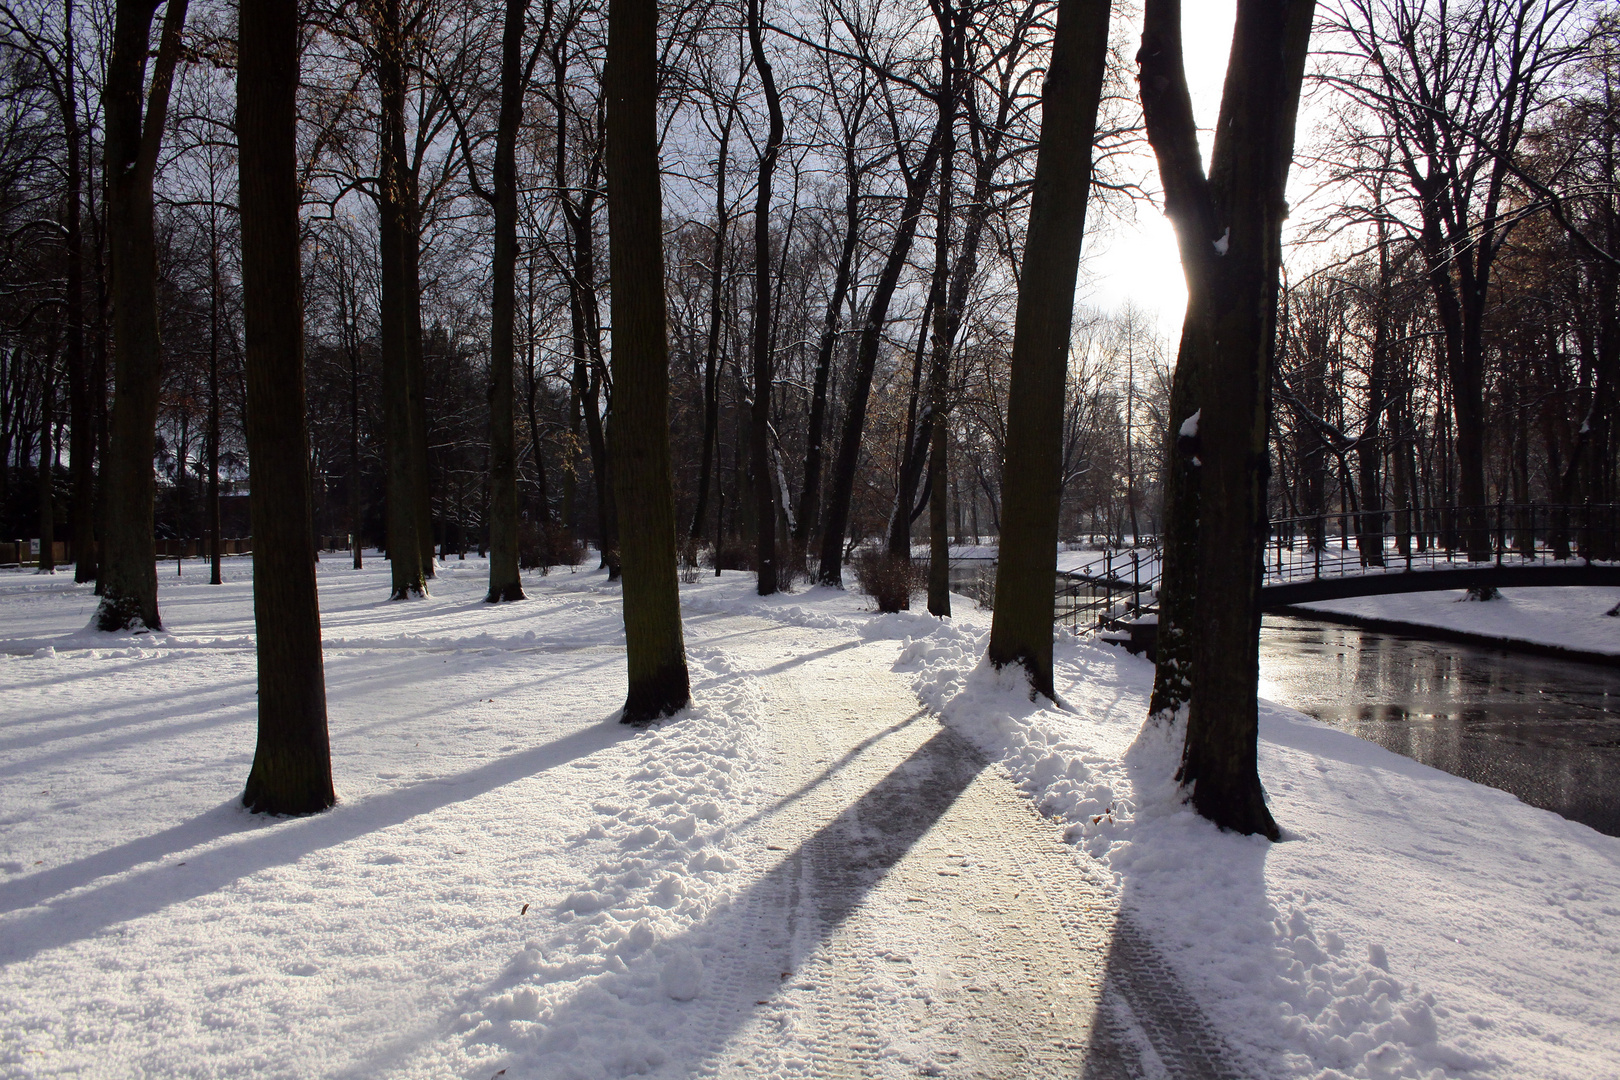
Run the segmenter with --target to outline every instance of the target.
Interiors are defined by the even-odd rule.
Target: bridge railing
[[[1519,566],[1612,560],[1620,556],[1620,504],[1497,504],[1491,506],[1403,508],[1376,512],[1366,511],[1277,519],[1270,522],[1262,585],[1279,584],[1330,577],[1486,564]]]
[[[1620,561],[1620,504],[1502,504],[1480,507],[1413,507],[1373,512],[1346,512],[1271,520],[1264,555],[1262,587],[1327,578],[1487,565],[1520,566]],[[1155,544],[1089,553],[1078,565],[1057,573],[1055,622],[1077,630],[1118,626],[1153,610],[1161,573],[1160,548]]]

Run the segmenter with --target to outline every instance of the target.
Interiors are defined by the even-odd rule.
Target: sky
[[[1150,315],[1170,340],[1177,339],[1187,296],[1172,227],[1159,208],[1139,204],[1133,221],[1113,221],[1100,233],[1094,228],[1086,239],[1078,301],[1087,306],[1109,310],[1129,301]],[[1235,17],[1235,0],[1195,0],[1182,5],[1184,52],[1189,87],[1206,159],[1217,116]],[[1151,155],[1144,146],[1141,172],[1149,177],[1149,186],[1156,189],[1157,179]],[[1132,40],[1139,39],[1139,30],[1132,30]]]

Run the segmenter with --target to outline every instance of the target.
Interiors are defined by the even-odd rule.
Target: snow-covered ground
[[[1464,590],[1362,597],[1301,605],[1304,609],[1438,628],[1490,638],[1526,642],[1582,652],[1620,656],[1620,617],[1607,614],[1620,604],[1620,588],[1506,588],[1495,600],[1470,602]]]
[[[703,1022],[740,947],[722,915],[781,865],[757,823],[784,800],[779,761],[816,693],[790,717],[769,694],[774,671],[814,658],[813,676],[839,685],[846,724],[862,721],[859,697],[913,693],[988,755],[1048,815],[1066,822],[1075,858],[1150,937],[1255,1077],[1620,1077],[1620,842],[1278,708],[1263,710],[1261,769],[1287,841],[1276,845],[1216,832],[1174,797],[1175,733],[1140,729],[1152,668],[1119,651],[1065,636],[1056,651],[1064,710],[1032,704],[1018,682],[979,665],[989,617],[962,601],[949,624],[915,613],[871,615],[861,597],[822,589],[760,601],[744,573],[683,585],[695,707],[659,728],[635,733],[613,723],[624,683],[618,590],[594,570],[527,578],[528,603],[484,606],[485,563],[448,563],[425,601],[387,604],[384,564],[356,573],[339,557],[320,569],[338,808],[310,820],[258,820],[236,806],[253,747],[254,660],[247,561],[229,560],[227,585],[209,588],[198,563],[162,580],[165,634],[105,636],[85,631],[95,599],[63,578],[0,574],[0,1072],[8,1076],[182,1076],[525,1077],[687,1075],[705,1053]],[[781,1040],[771,1074],[813,1075],[815,980],[787,973],[734,1038]],[[915,1031],[884,1040],[883,1075],[916,1075],[937,1059]],[[973,996],[911,990],[940,1021],[921,1029],[940,1039],[970,1018]],[[913,702],[872,701],[869,742],[888,738]],[[818,787],[820,800],[859,799],[866,773],[846,770],[845,786]],[[881,911],[904,935],[911,907]]]

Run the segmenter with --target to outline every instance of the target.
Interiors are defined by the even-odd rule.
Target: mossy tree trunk
[[[662,236],[661,186],[657,136],[657,0],[611,0],[605,88],[607,111],[606,146],[612,312],[613,417],[613,475],[618,505],[636,508],[618,523],[629,687],[621,719],[626,723],[647,723],[680,710],[689,703],[689,683],[681,625],[668,419],[669,378]]]
[[[997,667],[1018,663],[1026,670],[1033,690],[1054,698],[1052,659],[1054,592],[1062,455],[1062,431],[1074,293],[1091,179],[1092,145],[1106,62],[1109,0],[1059,0],[1053,50],[1042,94],[1042,118],[1027,239],[1016,308],[1002,490],[1001,533],[989,658]]]
[[[292,0],[241,0],[237,93],[248,442],[254,534],[254,601],[258,662],[258,740],[242,802],[256,813],[299,814],[322,811],[335,803],[331,772],[311,508],[305,399],[296,128],[296,97],[299,67],[299,8]]]
[[[1154,709],[1158,716],[1187,704],[1188,726],[1179,778],[1199,813],[1225,828],[1276,838],[1280,834],[1266,804],[1257,769],[1258,595],[1267,522],[1268,444],[1284,193],[1315,0],[1240,0],[1209,177],[1203,174],[1182,61],[1179,0],[1148,0],[1140,59],[1144,109],[1189,287],[1189,302],[1173,388],[1168,438],[1175,440],[1166,510],[1166,574],[1161,590],[1160,640]]]

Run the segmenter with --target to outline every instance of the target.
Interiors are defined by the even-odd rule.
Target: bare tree
[[[607,106],[606,136],[613,319],[615,485],[620,505],[637,509],[622,520],[620,534],[629,689],[621,720],[638,725],[673,714],[689,704],[689,684],[680,616],[668,427],[668,351],[664,289],[663,230],[657,127],[657,0],[610,0],[608,55],[604,89]]]
[[[156,247],[153,229],[153,183],[175,66],[180,56],[188,0],[168,0],[150,86],[144,85],[152,23],[158,0],[121,0],[116,4],[113,45],[107,68],[105,138],[106,206],[114,296],[115,390],[110,452],[104,463],[103,484],[106,501],[105,551],[98,580],[101,601],[95,621],[106,631],[135,627],[160,629],[153,529],[155,490],[153,455],[161,367],[156,286]]]
[[[1315,0],[1240,0],[1209,174],[1203,171],[1183,64],[1179,0],[1147,0],[1139,62],[1144,113],[1165,193],[1166,210],[1176,229],[1189,297],[1172,393],[1169,433],[1176,449],[1167,480],[1159,638],[1152,716],[1189,706],[1186,740],[1179,776],[1199,813],[1225,828],[1278,838],[1257,773],[1257,707],[1260,561],[1267,528],[1268,434],[1285,182],[1292,158],[1295,122]]]
[[[258,659],[258,740],[242,802],[256,813],[301,814],[323,811],[336,803],[332,782],[310,501],[305,395],[296,121],[300,30],[297,6],[289,0],[242,0],[237,88],[249,446],[254,527],[254,605]]]
[[[1093,142],[1106,67],[1110,6],[1107,0],[1060,0],[1052,53],[1042,94],[1042,120],[1028,235],[1020,277],[1009,388],[1000,552],[997,566],[996,601],[987,658],[998,667],[1016,663],[1024,668],[1034,691],[1054,699],[1052,644],[1063,421],[1074,291],[1090,190]]]

